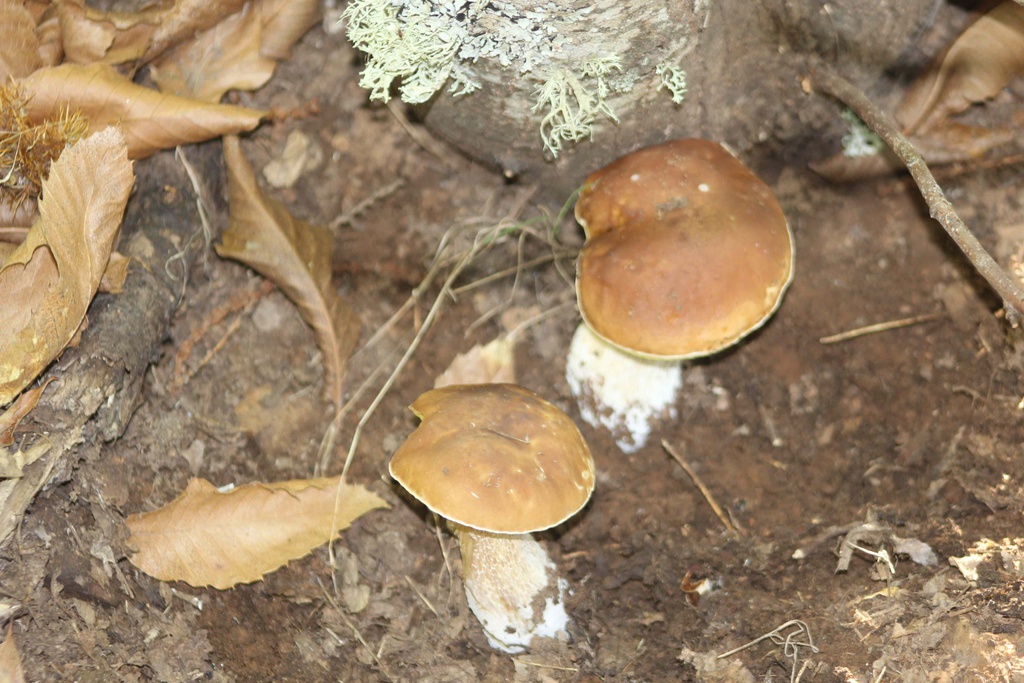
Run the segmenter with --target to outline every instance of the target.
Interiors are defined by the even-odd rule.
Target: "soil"
[[[244,267],[209,254],[194,268],[161,357],[146,378],[145,398],[120,438],[89,451],[69,481],[38,496],[3,555],[0,588],[24,607],[13,628],[29,681],[781,681],[1023,681],[1024,483],[1024,341],[999,318],[999,303],[972,272],[904,177],[833,187],[807,169],[805,161],[834,153],[826,144],[763,163],[757,169],[776,192],[796,234],[797,276],[779,312],[761,331],[726,353],[687,366],[678,419],[662,425],[645,448],[626,457],[607,433],[580,424],[598,465],[597,491],[585,511],[541,539],[571,587],[569,639],[514,656],[492,650],[464,601],[455,541],[386,475],[389,456],[417,424],[407,407],[463,351],[515,329],[518,381],[579,418],[564,376],[564,353],[577,322],[571,275],[581,230],[531,188],[516,185],[401,126],[390,108],[368,104],[357,84],[358,56],[334,30],[315,29],[251,103],[293,113],[245,140],[245,152],[258,170],[281,158],[288,136],[303,135],[311,142],[296,184],[268,190],[300,217],[327,225],[352,212],[338,229],[337,284],[362,319],[362,343],[351,360],[348,384],[353,403],[333,449],[321,457],[320,444],[333,412],[323,398],[322,368],[314,339],[291,302]],[[122,519],[171,501],[195,475],[221,485],[339,473],[358,423],[433,305],[452,263],[428,273],[442,240],[456,253],[500,225],[504,235],[464,270],[406,366],[362,429],[348,477],[385,497],[391,508],[359,518],[330,549],[325,547],[256,583],[224,591],[158,583],[127,562]],[[1019,168],[988,169],[942,181],[963,218],[1005,263],[1024,237]],[[829,344],[821,338],[870,324],[921,316],[914,324]],[[860,547],[837,572],[843,536]],[[661,442],[686,462],[708,491],[706,496]],[[515,276],[480,278],[538,259]],[[389,324],[392,314],[410,300],[407,314]],[[177,357],[185,341],[198,341],[190,354]],[[233,311],[212,325],[211,311]],[[744,651],[716,657],[759,638]]]

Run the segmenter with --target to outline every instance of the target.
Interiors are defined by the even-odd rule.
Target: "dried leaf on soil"
[[[102,64],[83,65],[66,64],[40,69],[22,81],[29,98],[26,109],[31,120],[40,121],[65,108],[81,111],[88,119],[92,131],[113,124],[119,124],[123,127],[130,158],[137,159],[147,157],[160,150],[173,148],[179,145],[204,141],[224,135],[252,130],[259,124],[263,112],[242,107],[207,103],[163,93],[136,84],[110,67]]]
[[[214,26],[227,17],[240,11],[247,0],[176,0],[163,18],[159,27],[153,37],[151,45],[140,61],[147,63],[157,58],[167,50]]]
[[[99,291],[106,293],[115,294],[121,293],[124,283],[127,277],[127,271],[131,258],[114,250],[111,254],[106,268],[101,279],[99,287]]]
[[[917,133],[931,129],[953,114],[963,111],[971,105],[993,97],[1006,87],[1010,80],[1024,72],[1024,7],[1011,0],[1006,0],[981,17],[964,31],[926,72],[912,83],[896,112],[896,117],[907,133]]]
[[[176,45],[211,27],[240,9],[245,0],[164,0],[134,12],[106,12],[87,6],[80,0],[67,0],[57,5],[67,61],[85,64],[96,62],[119,64],[136,60],[141,64],[145,64]]]
[[[457,355],[446,370],[435,380],[435,388],[460,384],[509,383],[516,383],[514,360],[514,342],[506,337],[499,337],[485,345],[476,345],[467,352]]]
[[[20,395],[17,401],[6,410],[0,414],[0,446],[8,446],[14,444],[14,432],[20,423],[36,406],[46,388],[56,378],[50,377],[41,385],[25,392]]]
[[[332,283],[333,234],[327,229],[295,218],[283,206],[266,195],[258,185],[252,169],[243,155],[237,137],[227,137],[224,141],[224,152],[227,166],[230,209],[229,225],[216,249],[220,257],[238,260],[277,284],[298,307],[305,321],[311,326],[324,359],[328,395],[336,407],[340,407],[348,359],[358,337],[358,321],[348,305],[339,296]]]
[[[0,329],[0,405],[5,405],[34,380],[74,337],[81,325],[107,265],[134,179],[123,136],[120,130],[110,127],[81,141],[69,148],[53,166],[43,186],[43,197],[39,205],[40,216],[23,242],[0,270]]]
[[[139,550],[130,560],[144,572],[164,581],[180,580],[194,586],[211,586],[222,589],[259,580],[266,574],[334,539],[357,518],[374,509],[388,507],[382,499],[362,486],[344,483],[338,477],[307,480],[295,480],[270,484],[254,483],[222,493],[204,479],[193,479],[178,498],[158,510],[130,516],[127,521],[131,534],[129,543]]]
[[[272,75],[278,61],[289,57],[293,46],[317,21],[321,12],[319,0],[255,0],[244,6],[242,10],[163,55],[152,70],[154,80],[163,91],[210,102],[218,102],[227,90],[255,90],[265,84]]]
[[[24,676],[19,653],[13,638],[13,629],[11,624],[9,624],[4,642],[0,644],[0,683],[24,683]]]
[[[0,84],[6,83],[9,78],[20,78],[26,76],[43,64],[39,54],[39,44],[35,31],[35,22],[22,3],[14,0],[0,0]]]
[[[99,62],[118,64],[137,59],[145,53],[151,43],[152,37],[167,9],[167,3],[154,5],[136,13],[119,13],[107,12],[86,6],[82,0],[67,0],[56,4],[56,9],[65,57],[68,62],[84,64]]]

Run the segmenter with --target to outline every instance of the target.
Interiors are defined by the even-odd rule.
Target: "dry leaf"
[[[87,64],[95,62],[118,64],[140,58],[150,46],[152,37],[173,1],[148,7],[137,13],[106,12],[86,6],[82,0],[66,0],[56,5],[61,37],[66,60],[74,63]]]
[[[458,355],[444,372],[435,381],[435,388],[461,384],[516,383],[514,363],[514,342],[506,337],[499,337],[485,345],[476,345],[465,353]]]
[[[267,82],[272,75],[278,61],[289,57],[293,46],[316,22],[320,15],[320,0],[255,0],[246,4],[242,11],[226,18],[191,41],[182,44],[167,53],[153,66],[152,75],[161,90],[209,102],[218,102],[227,90],[255,90]]]
[[[33,381],[73,338],[97,289],[119,231],[122,217],[134,179],[123,136],[119,130],[111,127],[82,140],[69,148],[52,167],[43,187],[43,198],[39,204],[40,216],[23,242],[0,270],[0,354],[0,405],[5,405]]]
[[[154,33],[151,45],[140,61],[145,64],[153,61],[167,50],[192,38],[196,35],[214,26],[229,16],[240,11],[246,0],[176,0],[168,13],[163,16],[158,30]]]
[[[26,391],[19,396],[18,400],[0,415],[0,446],[8,446],[14,443],[14,432],[20,423],[36,406],[46,388],[55,378],[46,378],[42,385]]]
[[[896,117],[906,133],[918,133],[929,130],[953,114],[963,111],[971,105],[993,97],[1006,87],[1010,80],[1024,72],[1024,7],[1010,0],[1006,0],[998,5],[971,25],[954,41],[934,64],[912,84],[896,112]]]
[[[54,13],[49,13],[44,16],[41,16],[35,30],[39,46],[38,50],[41,66],[53,66],[60,63],[63,58],[63,45],[58,16]],[[45,7],[50,8],[49,3]]]
[[[178,498],[158,510],[131,516],[126,520],[131,533],[129,543],[139,551],[129,559],[142,571],[163,581],[181,580],[195,587],[210,586],[222,589],[259,580],[266,574],[334,539],[357,518],[374,509],[388,507],[383,500],[363,487],[344,483],[338,477],[308,480],[295,480],[270,484],[252,483],[222,494],[206,480],[193,479]]]
[[[106,293],[115,294],[121,293],[124,283],[127,277],[127,271],[131,258],[114,250],[111,254],[106,268],[101,279],[99,286],[99,291]]]
[[[40,121],[65,108],[79,111],[88,118],[91,131],[113,124],[121,124],[128,144],[129,157],[134,159],[144,158],[160,150],[254,129],[259,124],[263,112],[242,107],[205,103],[156,91],[136,84],[110,67],[102,64],[83,65],[66,64],[40,69],[21,81],[29,97],[27,112],[32,121]]]
[[[20,78],[26,76],[43,64],[39,54],[39,44],[35,31],[35,22],[22,3],[15,0],[0,0],[0,84],[6,83],[9,78]]]
[[[358,322],[348,305],[340,298],[331,281],[332,271],[333,235],[328,229],[296,219],[280,204],[264,194],[242,152],[237,138],[230,136],[224,139],[224,153],[227,167],[230,210],[229,225],[215,251],[222,257],[240,261],[275,283],[299,308],[304,320],[311,326],[324,359],[327,392],[337,408],[340,404],[348,359],[358,336]]]
[[[25,680],[20,658],[13,636],[13,622],[9,622],[7,631],[6,638],[0,646],[0,683],[24,683]]]
[[[68,61],[83,64],[100,62],[114,65],[136,60],[140,65],[149,62],[167,50],[214,26],[226,17],[239,11],[245,0],[164,0],[135,12],[106,12],[86,6],[82,0],[66,0],[57,5],[62,36]]]

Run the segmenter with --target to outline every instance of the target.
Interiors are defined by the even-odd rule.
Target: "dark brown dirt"
[[[319,471],[318,448],[329,419],[316,345],[294,307],[276,290],[206,330],[207,315],[260,285],[252,272],[213,256],[196,266],[162,358],[147,378],[146,396],[123,437],[86,457],[70,482],[38,496],[3,558],[2,589],[27,609],[13,627],[30,681],[788,681],[795,666],[802,682],[1017,681],[1024,679],[1022,511],[1024,503],[1022,340],[999,320],[993,299],[928,215],[913,187],[898,177],[842,188],[831,187],[796,162],[763,168],[795,229],[798,273],[779,313],[762,331],[731,351],[689,366],[678,420],[662,427],[646,448],[627,458],[605,433],[582,427],[598,463],[598,489],[584,513],[543,539],[572,588],[570,642],[515,657],[490,650],[462,594],[455,542],[387,478],[388,457],[416,425],[407,407],[462,352],[548,310],[519,337],[516,354],[520,382],[579,417],[564,378],[564,353],[577,318],[572,302],[571,257],[546,263],[447,298],[440,316],[362,433],[350,476],[384,496],[392,507],[358,519],[329,553],[325,547],[253,585],[220,591],[157,583],[123,560],[122,517],[169,502],[193,475],[222,484],[310,477]],[[272,191],[299,216],[325,224],[398,179],[400,184],[338,230],[338,285],[362,318],[364,342],[411,296],[446,233],[462,244],[505,219],[537,219],[522,242],[512,232],[465,272],[459,285],[516,264],[520,243],[524,260],[549,253],[548,228],[570,252],[582,239],[571,220],[555,226],[539,218],[561,207],[531,204],[531,188],[512,185],[451,153],[432,154],[412,141],[387,108],[367,105],[355,82],[356,56],[340,37],[317,29],[256,99],[260,105],[296,110],[315,98],[320,113],[262,128],[244,147],[257,170],[280,157],[288,134],[302,133],[312,143],[303,174],[292,187]],[[1012,166],[945,180],[949,195],[982,240],[1005,260],[1021,241],[1020,171]],[[357,422],[439,293],[436,279],[407,314],[352,358],[349,388],[370,387],[357,401],[323,471],[338,473]],[[894,555],[900,538],[927,544],[938,556],[934,566],[895,554],[895,575],[882,581],[874,558],[857,551],[845,572],[836,573],[838,539],[869,519],[885,528],[884,537],[861,542]],[[790,648],[767,639],[723,660],[714,658],[796,619],[805,624],[816,647]],[[689,477],[659,444],[663,438],[685,459],[741,531],[728,532]],[[866,324],[933,314],[919,324],[828,345],[819,339]],[[200,343],[185,364],[194,373],[178,393],[173,385],[176,349],[199,331]],[[973,554],[982,561],[971,580],[948,560]],[[713,590],[694,594],[703,579]]]

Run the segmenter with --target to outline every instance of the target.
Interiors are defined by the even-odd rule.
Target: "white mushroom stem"
[[[566,379],[579,406],[581,417],[594,428],[604,427],[610,431],[620,449],[625,453],[635,452],[645,445],[654,427],[659,421],[675,419],[677,397],[683,383],[682,361],[649,359],[627,353],[601,339],[585,324],[580,324],[572,340],[567,357]]]
[[[568,617],[564,603],[567,582],[557,576],[556,567],[539,543],[529,534],[498,534],[471,529],[449,521],[449,525],[458,538],[461,546],[464,585],[469,606],[482,625],[491,647],[511,653],[522,652],[531,645],[534,638],[566,636]]]

